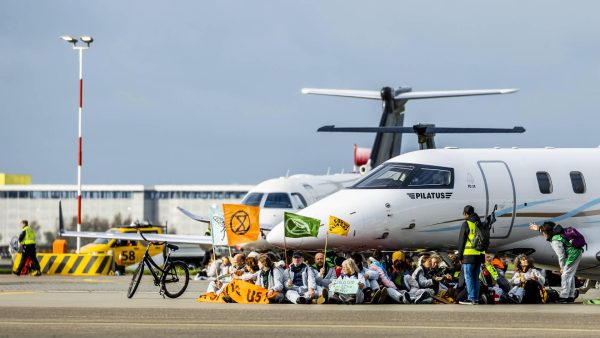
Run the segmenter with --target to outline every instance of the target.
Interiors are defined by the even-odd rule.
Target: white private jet
[[[538,233],[528,229],[528,223],[550,221],[576,227],[586,238],[588,245],[580,265],[578,276],[600,280],[600,233],[597,229],[600,223],[600,148],[582,149],[468,149],[447,148],[416,151],[397,156],[381,165],[351,187],[340,191],[302,210],[300,214],[316,218],[326,223],[331,214],[350,222],[351,228],[348,237],[328,236],[328,247],[348,251],[378,248],[390,250],[406,249],[456,250],[464,205],[472,205],[481,216],[487,215],[497,206],[497,220],[493,227],[490,252],[506,251],[532,253],[537,262],[551,266],[557,266],[556,257],[550,245]],[[287,238],[287,248],[320,249],[324,247],[326,227],[321,226],[318,238]],[[279,224],[269,234],[267,240],[274,245],[283,246],[283,225]]]

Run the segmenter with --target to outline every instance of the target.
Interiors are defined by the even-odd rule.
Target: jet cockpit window
[[[407,188],[420,188],[424,187],[431,188],[452,188],[452,173],[450,169],[444,169],[421,167],[415,173],[410,179],[408,183]]]
[[[581,194],[585,193],[586,189],[585,181],[583,176],[581,172],[576,171],[572,171],[571,173],[570,171],[570,175],[573,191],[577,194]]]
[[[267,197],[264,206],[264,208],[273,208],[288,209],[292,209],[292,204],[289,195],[286,193],[270,193]]]
[[[302,209],[306,208],[307,204],[307,203],[304,197],[299,193],[291,193],[292,198],[295,202],[295,203],[298,207],[298,209]]]
[[[260,204],[264,194],[262,193],[251,193],[245,196],[241,203],[241,204],[249,206],[260,206]]]
[[[552,193],[553,190],[552,183],[550,176],[547,172],[538,172],[536,173],[539,189],[542,194],[548,194]]]
[[[351,188],[358,188],[377,189],[398,188],[402,187],[404,183],[415,167],[394,163],[389,163],[384,165],[383,165],[352,186]]]
[[[442,167],[416,164],[396,163],[388,163],[378,167],[371,173],[350,188],[383,189],[423,189],[427,188],[452,189],[454,186],[454,172],[453,168]]]

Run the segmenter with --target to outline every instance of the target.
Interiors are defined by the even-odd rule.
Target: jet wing
[[[144,233],[145,238],[150,241],[154,241],[176,243],[205,244],[212,244],[212,240],[210,236],[183,235],[167,234]],[[62,228],[59,236],[66,237],[100,238],[111,239],[136,240],[145,240],[139,233],[123,233],[101,232],[88,232],[66,231]]]
[[[179,206],[177,206],[177,209],[185,215],[192,219],[197,221],[206,223],[210,223],[210,220],[207,218],[193,214],[193,213]]]
[[[101,238],[112,239],[135,240],[145,240],[138,232],[133,233],[91,232],[65,231],[61,202],[59,202],[59,235],[65,237]],[[211,236],[184,235],[166,234],[144,233],[145,238],[150,241],[155,241],[177,243],[204,244],[213,244]]]

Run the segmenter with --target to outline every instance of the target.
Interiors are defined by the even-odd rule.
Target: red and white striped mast
[[[90,45],[94,40],[91,36],[81,36],[80,40],[88,45],[86,46],[77,46],[78,40],[70,36],[63,36],[60,38],[65,41],[73,44],[73,49],[79,51],[79,97],[78,120],[78,154],[77,175],[78,179],[77,202],[77,232],[81,231],[81,209],[82,196],[81,181],[82,159],[82,113],[83,69],[83,50],[88,49]],[[79,253],[81,242],[80,237],[77,237],[77,253]]]

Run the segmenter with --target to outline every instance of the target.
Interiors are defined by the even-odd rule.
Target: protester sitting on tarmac
[[[509,302],[517,303],[538,304],[546,302],[542,295],[545,281],[545,279],[538,269],[534,268],[533,260],[522,253],[515,260],[515,272],[510,282],[513,287],[508,294],[508,298]]]
[[[379,282],[378,284],[379,275],[376,271],[372,271],[368,269],[367,265],[365,265],[364,258],[362,254],[358,253],[354,253],[349,257],[354,260],[359,272],[362,273],[365,279],[365,287],[363,291],[365,298],[365,302],[370,302],[372,297],[373,293],[378,291],[380,287]]]
[[[228,255],[224,255],[219,259],[221,260],[221,264],[219,270],[219,274],[217,275],[224,275],[229,274],[230,267],[232,266],[230,257],[226,256]]]
[[[334,259],[335,266],[335,270],[336,278],[340,276],[341,272],[341,265],[345,259],[344,257],[336,256]]]
[[[511,288],[511,285],[505,277],[505,264],[493,254],[488,254],[484,255],[486,260],[482,267],[482,273],[485,280],[486,284],[494,293],[500,297],[504,294],[509,292]]]
[[[397,303],[410,303],[411,299],[406,290],[399,291],[394,282],[390,280],[381,263],[374,257],[369,257],[369,268],[367,273],[370,279],[375,274],[378,283],[382,286],[373,295],[371,303],[385,303],[391,300]],[[375,252],[373,253],[381,259],[383,257]]]
[[[309,304],[312,300],[312,299],[317,297],[316,292],[316,286],[315,277],[312,270],[304,263],[302,253],[298,251],[295,251],[292,256],[293,262],[285,272],[285,277],[287,280],[285,286],[287,290],[285,296],[289,301],[295,304]]]
[[[237,279],[253,283],[256,281],[259,270],[259,268],[257,264],[257,259],[253,256],[251,257],[247,257],[245,260],[245,265],[244,272],[241,274],[235,274],[231,277],[234,279]]]
[[[433,277],[431,274],[431,256],[424,256],[421,260],[421,264],[413,273],[412,278],[415,279],[418,284],[419,289],[425,290],[432,296],[436,295],[439,288],[439,282],[444,278],[440,277]]]
[[[363,275],[358,270],[356,264],[353,259],[346,259],[342,264],[342,272],[339,277],[335,279],[333,283],[335,283],[335,281],[349,279],[358,279],[358,291],[354,294],[343,294],[335,292],[329,298],[329,302],[334,303],[355,304],[359,304],[363,303],[364,299],[363,289],[365,286],[365,280]]]
[[[438,284],[437,294],[441,291],[447,291],[451,287],[450,283],[452,282],[453,278],[449,272],[447,264],[443,260],[441,256],[436,254],[431,256],[431,260],[430,274],[433,278],[434,282]]]
[[[315,276],[315,282],[317,285],[317,293],[320,297],[324,291],[322,290],[327,288],[333,279],[335,279],[335,271],[334,267],[325,262],[325,256],[322,252],[318,252],[315,256],[315,263],[310,266]]]
[[[259,256],[258,261],[259,272],[255,284],[260,286],[268,290],[267,296],[269,300],[269,303],[281,303],[284,298],[284,278],[282,270],[274,265],[268,255],[263,254]]]
[[[244,254],[239,253],[235,255],[233,259],[234,263],[233,265],[225,265],[225,256],[222,259],[221,275],[217,279],[217,281],[211,281],[208,286],[207,291],[208,293],[213,292],[219,295],[222,291],[232,279],[232,276],[236,275],[241,276],[245,271],[245,266],[244,262],[245,258]]]
[[[197,275],[194,279],[195,280],[207,279],[211,281],[215,281],[217,278],[221,269],[222,260],[217,258],[215,261],[212,257],[211,257],[206,266],[206,270],[204,272],[204,276],[199,273]]]

